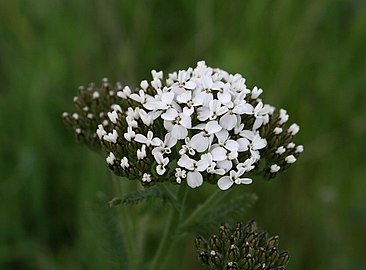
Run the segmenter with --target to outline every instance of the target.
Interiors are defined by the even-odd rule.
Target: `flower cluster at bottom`
[[[278,247],[279,241],[279,236],[273,236],[269,237],[268,233],[264,231],[258,231],[255,221],[251,221],[244,225],[239,221],[233,229],[227,225],[220,226],[219,231],[217,235],[213,235],[206,239],[201,236],[195,237],[195,243],[201,262],[212,269],[241,270],[254,270],[258,269],[267,270],[279,270],[284,269],[289,261],[289,255],[287,251],[280,252]]]

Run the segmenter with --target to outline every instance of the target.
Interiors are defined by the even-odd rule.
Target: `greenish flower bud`
[[[238,266],[236,262],[231,262],[233,261],[229,262],[226,264],[226,268],[224,269],[229,270],[237,270],[238,268]]]
[[[212,263],[216,266],[222,266],[222,258],[221,254],[214,250],[213,249],[210,253],[210,258]]]
[[[212,235],[209,240],[209,247],[212,249],[216,250],[220,250],[222,247],[222,243],[216,235]]]
[[[203,249],[207,248],[207,242],[202,236],[198,235],[195,239],[194,241],[195,243],[196,248],[199,249]]]
[[[267,249],[272,249],[270,248],[276,247],[277,249],[279,242],[279,237],[277,236],[273,236],[269,238],[268,241]]]
[[[209,264],[209,258],[210,258],[209,254],[205,251],[201,251],[199,255],[199,258],[203,264]]]
[[[275,264],[278,268],[280,266],[285,267],[288,263],[290,259],[290,257],[287,251],[284,251],[280,253],[276,262]]]
[[[228,257],[231,261],[235,261],[239,259],[239,254],[240,256],[239,249],[236,245],[232,244],[228,252]]]

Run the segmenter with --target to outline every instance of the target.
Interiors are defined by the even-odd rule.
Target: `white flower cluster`
[[[263,127],[267,126],[274,111],[274,107],[263,103],[259,97],[263,90],[255,86],[252,90],[247,88],[244,78],[239,74],[232,75],[223,70],[211,68],[202,61],[194,68],[190,68],[169,74],[165,84],[163,80],[163,73],[152,70],[152,81],[142,81],[138,90],[133,92],[127,85],[116,94],[122,99],[121,106],[117,105],[112,106],[113,110],[108,115],[110,121],[113,125],[113,130],[106,131],[103,125],[98,126],[97,134],[109,153],[107,160],[110,166],[118,167],[117,171],[123,170],[131,174],[134,162],[139,168],[133,172],[138,174],[143,183],[150,183],[159,178],[168,178],[175,177],[175,182],[180,183],[185,179],[190,187],[195,188],[201,186],[205,178],[217,183],[218,187],[223,190],[229,189],[233,184],[250,184],[253,180],[245,175],[254,169],[261,158],[261,152],[267,147],[267,140],[262,134]],[[285,110],[281,110],[278,125],[272,132],[274,136],[283,133],[281,126],[287,121],[288,116]],[[292,125],[288,131],[289,136],[295,135],[299,129],[297,125]],[[273,163],[270,167],[270,173],[275,173],[280,170],[280,166]],[[287,156],[287,162],[292,163],[296,160],[294,156]],[[149,171],[140,171],[141,168]]]

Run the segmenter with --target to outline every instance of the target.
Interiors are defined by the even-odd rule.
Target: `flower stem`
[[[136,253],[134,247],[134,242],[130,224],[129,221],[129,215],[128,217],[126,206],[123,204],[117,208],[118,219],[119,217],[118,223],[120,226],[121,231],[124,238],[125,244],[127,251],[128,260],[129,268],[131,270],[137,270],[138,268],[137,269]],[[112,173],[112,178],[117,196],[121,196],[122,198],[123,189],[121,185],[121,181],[118,177],[113,174]]]
[[[222,192],[221,190],[217,189],[211,196],[206,199],[200,206],[196,208],[197,209],[186,218],[184,223],[179,228],[183,231],[188,228],[192,226],[197,220],[207,209],[211,209],[214,205],[220,202],[228,193],[229,192]]]
[[[181,205],[184,201],[186,196],[185,195],[187,189],[187,185],[182,184],[178,190],[177,199],[178,205],[180,205],[180,211],[176,208],[171,208],[170,211],[168,223],[165,229],[163,237],[160,243],[157,251],[151,263],[150,270],[161,270],[166,259],[168,257],[167,254],[173,242],[172,238],[177,230],[181,213],[182,213],[182,205]]]

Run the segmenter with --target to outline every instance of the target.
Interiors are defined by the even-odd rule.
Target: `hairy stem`
[[[127,212],[126,205],[123,204],[117,208],[118,220],[118,224],[120,225],[120,229],[121,229],[127,251],[129,268],[131,270],[136,270],[138,269],[137,265],[135,247],[132,230],[131,227],[132,227],[129,221],[130,220]],[[121,185],[121,179],[112,173],[112,177],[116,193],[118,193],[115,195],[122,197],[124,192],[123,193],[123,189]]]
[[[178,191],[177,198],[177,202],[180,207],[178,208],[171,208],[170,211],[168,223],[165,229],[163,237],[160,243],[157,251],[151,263],[150,270],[161,270],[166,259],[170,248],[173,242],[172,239],[178,227],[181,213],[182,213],[183,204],[186,196],[185,195],[187,189],[187,185],[182,184]]]

